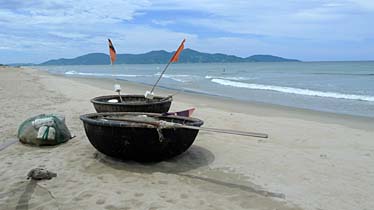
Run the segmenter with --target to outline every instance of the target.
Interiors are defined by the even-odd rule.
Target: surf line
[[[250,83],[246,83],[234,81],[221,79],[212,79],[211,82],[217,83],[226,86],[230,86],[238,88],[243,88],[259,90],[264,90],[280,92],[285,93],[301,95],[310,96],[326,97],[339,99],[356,100],[367,101],[374,102],[374,96],[362,95],[347,94],[332,92],[326,92],[299,88],[287,87],[268,85],[256,84]]]

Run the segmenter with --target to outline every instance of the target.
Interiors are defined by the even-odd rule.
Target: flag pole
[[[164,74],[171,63],[171,61],[169,61],[168,64],[167,64],[162,72],[159,77],[155,84],[153,86],[150,92],[153,93],[154,90],[158,83],[161,79],[163,75]]]
[[[111,62],[111,66],[115,82],[114,87],[114,91],[118,93],[119,99],[119,101],[122,103],[123,102],[120,91],[121,91],[120,85],[116,84],[117,82],[116,72],[115,72],[112,61]]]
[[[184,48],[184,44],[185,40],[184,38],[182,42],[180,45],[177,50],[167,64],[164,69],[161,73],[159,77],[153,86],[151,90],[152,91],[146,91],[145,96],[145,98],[149,99],[153,99],[154,95],[153,96],[153,92],[159,82],[169,66],[172,62],[177,62],[179,57],[179,55]]]
[[[118,93],[119,97],[119,101],[122,103],[123,102],[120,91],[121,91],[121,88],[119,84],[115,84],[117,83],[116,71],[114,69],[113,64],[116,59],[116,52],[112,43],[110,39],[108,39],[109,49],[109,56],[112,72],[112,74],[114,78],[114,91]]]

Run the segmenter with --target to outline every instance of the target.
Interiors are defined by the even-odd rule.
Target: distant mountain
[[[269,55],[254,55],[246,58],[242,58],[237,56],[217,53],[213,54],[200,52],[190,49],[186,49],[182,51],[179,59],[179,63],[212,63],[245,62],[295,62],[300,61],[295,59],[288,59],[280,57]],[[116,64],[154,64],[167,63],[173,54],[175,52],[169,52],[162,50],[157,51],[153,51],[142,54],[117,54]],[[65,58],[50,60],[39,65],[100,65],[109,64],[109,55],[102,53],[92,53],[69,59],[65,59]]]
[[[40,64],[41,65],[92,65],[109,64],[109,59],[107,54],[101,53],[91,53],[85,55],[70,59],[60,58],[62,59],[56,59],[50,60]]]
[[[300,62],[299,60],[293,59],[288,59],[276,56],[270,55],[254,55],[244,59],[248,62]]]

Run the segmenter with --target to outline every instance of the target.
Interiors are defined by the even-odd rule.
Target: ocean
[[[162,87],[189,92],[194,92],[231,98],[246,101],[253,101],[314,110],[361,116],[374,117],[374,62],[299,62],[245,63],[220,63],[198,64],[171,64],[158,85]],[[124,64],[122,65],[88,65],[66,66],[40,66],[36,68],[55,74],[60,74],[70,77],[83,77],[110,78],[146,84],[153,85],[166,64]],[[121,88],[126,92],[126,87]],[[157,95],[157,88],[154,93]]]

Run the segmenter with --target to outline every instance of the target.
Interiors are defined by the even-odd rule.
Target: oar
[[[184,128],[188,128],[192,129],[208,131],[212,132],[221,133],[237,135],[247,136],[263,138],[268,138],[268,135],[263,133],[249,132],[245,131],[241,131],[226,129],[211,128],[207,127],[199,127],[191,126],[187,126]]]
[[[198,130],[202,130],[212,132],[230,134],[236,135],[247,136],[263,138],[268,138],[267,134],[251,132],[241,131],[226,129],[211,128],[205,127],[201,127],[185,125],[174,123],[167,122],[166,126],[167,125],[174,126],[174,127],[191,129]],[[122,121],[132,122],[141,123],[152,125],[156,127],[160,127],[163,123],[155,121],[146,121],[134,119],[126,118],[109,118],[105,117],[103,118],[107,120]]]

